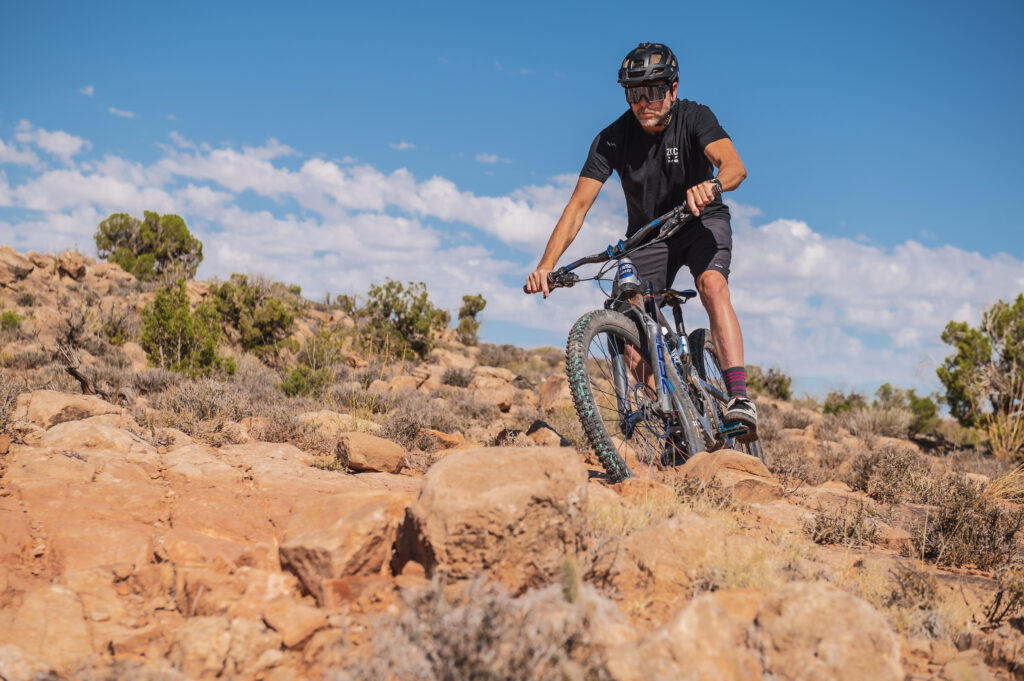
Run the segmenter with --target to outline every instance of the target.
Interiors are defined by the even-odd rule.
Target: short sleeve
[[[710,143],[723,139],[728,139],[729,135],[726,132],[720,125],[716,117],[709,107],[702,105],[697,105],[693,121],[693,132],[699,148],[702,152]]]
[[[603,183],[610,177],[614,168],[614,161],[613,156],[617,148],[616,143],[609,140],[610,131],[606,129],[596,136],[591,146],[585,163],[579,176],[597,180]]]

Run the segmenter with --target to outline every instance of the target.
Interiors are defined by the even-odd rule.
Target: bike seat
[[[670,288],[666,288],[659,293],[665,305],[666,304],[671,305],[683,303],[697,295],[696,291],[692,289],[688,289],[681,291],[677,291]]]

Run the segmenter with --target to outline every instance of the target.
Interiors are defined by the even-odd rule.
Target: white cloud
[[[116,116],[129,119],[133,119],[136,118],[136,114],[132,111],[120,109],[115,107],[109,107],[108,112]]]
[[[545,300],[521,294],[521,281],[533,267],[574,186],[576,175],[567,174],[499,196],[479,196],[442,177],[418,179],[405,168],[387,174],[373,167],[308,157],[294,170],[279,162],[298,153],[274,138],[259,146],[210,148],[173,132],[160,160],[145,165],[111,155],[67,169],[40,169],[14,185],[0,173],[0,205],[33,212],[27,221],[0,213],[0,239],[21,249],[58,250],[76,244],[89,245],[97,224],[111,212],[152,210],[182,214],[206,246],[201,277],[246,271],[300,284],[307,293],[360,293],[385,278],[427,282],[432,298],[447,309],[457,309],[463,294],[481,292],[489,300],[485,318],[563,334],[576,317],[603,302],[597,287],[586,283]],[[814,389],[888,380],[904,386],[938,387],[928,363],[947,354],[937,337],[952,318],[977,322],[984,307],[1024,290],[1024,262],[1008,255],[984,256],[949,246],[927,247],[913,240],[891,248],[820,234],[800,220],[759,221],[758,209],[731,203],[734,224],[733,297],[744,331],[748,362],[780,366]],[[620,238],[626,219],[621,191],[613,179],[603,190],[563,262],[598,250]],[[17,129],[23,141],[72,154],[71,145],[59,146],[54,135],[25,123]],[[498,256],[475,242],[485,232],[507,246]],[[696,301],[686,309],[690,329],[708,324]],[[3,144],[0,157],[31,162],[31,153]],[[247,192],[274,202],[256,211],[238,197]],[[678,288],[693,285],[685,268],[676,279]]]
[[[79,92],[84,95],[90,97],[94,96],[95,89],[93,85],[87,85],[79,89]]]
[[[63,131],[50,131],[40,128],[35,128],[28,120],[21,120],[16,128],[15,137],[20,142],[33,144],[44,151],[65,161],[70,162],[71,157],[93,146],[88,141]]]
[[[40,164],[38,156],[30,150],[17,148],[12,144],[7,144],[2,140],[0,140],[0,164],[7,163],[22,165],[37,166]]]
[[[501,157],[496,154],[488,153],[477,153],[474,158],[479,162],[487,164],[506,163],[512,163],[511,159],[506,159]]]
[[[389,144],[390,148],[397,150],[407,150],[414,149],[415,145],[404,140],[400,141],[402,142],[397,143],[393,143]]]

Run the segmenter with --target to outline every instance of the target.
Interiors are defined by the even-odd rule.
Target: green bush
[[[912,414],[912,420],[909,427],[910,434],[926,434],[935,432],[939,425],[938,406],[933,396],[917,396],[914,390],[906,390],[895,387],[888,383],[884,383],[877,389],[873,408],[908,409]]]
[[[305,365],[299,365],[287,372],[279,387],[288,397],[299,396],[322,395],[331,382],[331,372],[327,369],[313,369]]]
[[[760,393],[766,394],[782,400],[787,401],[792,397],[792,378],[786,374],[778,367],[770,368],[766,373],[758,365],[745,365],[748,388]]]
[[[457,328],[457,336],[459,341],[467,345],[476,345],[478,341],[478,334],[480,323],[476,316],[486,307],[486,302],[481,293],[473,296],[469,295],[462,296],[463,304],[458,313],[459,322]]]
[[[404,285],[388,278],[384,285],[371,285],[367,294],[367,305],[358,311],[367,321],[365,330],[369,335],[370,346],[377,352],[387,352],[404,356],[408,351],[421,358],[426,356],[433,347],[436,335],[446,328],[450,319],[449,314],[433,305],[429,299],[425,284],[421,282]]]
[[[143,282],[160,279],[170,281],[176,278],[192,279],[203,257],[201,242],[192,236],[181,216],[170,214],[161,216],[153,212],[145,211],[143,221],[124,213],[112,214],[100,224],[94,238],[100,258],[117,264]]]
[[[867,406],[866,402],[863,396],[855,392],[850,392],[848,395],[840,391],[833,391],[826,396],[823,408],[824,414],[836,414],[848,411],[852,411],[856,408],[862,408]]]
[[[4,330],[14,330],[19,328],[23,318],[15,310],[5,310],[0,316],[0,327]]]
[[[179,279],[175,286],[157,288],[153,303],[145,307],[141,313],[142,323],[141,345],[154,365],[195,376],[218,371],[234,372],[235,367],[233,359],[217,355],[217,345],[222,333],[217,312],[213,304],[208,301],[201,304],[191,313],[184,279]]]
[[[295,312],[300,305],[300,288],[277,283],[265,283],[258,280],[251,282],[246,275],[234,273],[227,282],[211,286],[210,291],[222,321],[236,333],[243,348],[258,354],[277,351],[281,344],[290,334],[294,324]]]
[[[1019,294],[1012,304],[1000,300],[983,313],[980,328],[972,328],[965,322],[949,322],[941,335],[942,342],[953,346],[955,353],[946,358],[936,374],[947,390],[946,399],[952,415],[965,427],[982,426],[988,414],[1010,414],[1021,408],[1020,384],[1024,379],[1024,294]]]

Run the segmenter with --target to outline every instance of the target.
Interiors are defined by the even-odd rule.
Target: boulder
[[[83,256],[76,251],[68,250],[60,254],[57,261],[59,271],[61,275],[67,276],[77,281],[83,278],[86,273],[86,262]]]
[[[56,667],[62,667],[90,656],[94,653],[90,631],[84,616],[83,605],[77,594],[69,588],[59,585],[47,585],[29,593],[15,615],[9,629],[3,637],[4,642],[17,646]]]
[[[369,490],[317,497],[300,502],[289,520],[279,552],[282,567],[297,575],[307,592],[323,602],[321,583],[325,580],[351,575],[370,575],[379,572],[390,558],[397,531],[407,507],[414,500],[411,494]]]
[[[699,480],[706,484],[715,484],[730,490],[734,496],[742,501],[764,503],[783,498],[782,490],[764,464],[757,458],[734,450],[725,449],[712,452],[701,452],[691,457],[677,472],[684,477]]]
[[[514,373],[507,369],[498,367],[486,366],[476,366],[472,371],[474,378],[479,377],[496,379],[506,383],[510,383],[514,381],[516,377]]]
[[[573,403],[568,381],[565,375],[561,374],[555,374],[548,377],[541,385],[538,390],[539,404],[540,408],[546,411],[551,411],[560,406],[572,406]]]
[[[0,679],[7,681],[32,681],[36,679],[49,677],[52,670],[49,665],[29,653],[19,646],[9,644],[0,646]]]
[[[646,681],[650,679],[721,679],[759,681],[763,678],[759,664],[743,645],[744,633],[743,624],[733,619],[720,608],[712,594],[704,594],[696,598],[668,623],[637,642],[624,644],[613,649],[608,656],[607,670],[614,681]]]
[[[281,599],[268,605],[263,614],[264,621],[279,634],[284,645],[290,649],[298,646],[318,630],[327,626],[327,619],[323,611],[308,605],[288,599]]]
[[[537,444],[542,446],[561,447],[568,447],[572,444],[543,420],[535,420],[527,430],[526,435]]]
[[[439,365],[445,368],[455,368],[469,370],[473,369],[475,365],[475,360],[471,357],[464,354],[440,347],[435,347],[429,353],[428,358],[431,363]]]
[[[52,255],[39,253],[34,251],[28,251],[25,255],[35,266],[41,269],[48,269],[52,267],[56,259]]]
[[[168,657],[171,663],[189,677],[197,679],[212,679],[221,676],[225,669],[231,644],[231,634],[229,620],[225,617],[190,617],[178,630],[172,643]]]
[[[59,392],[51,390],[40,390],[19,395],[12,419],[16,421],[26,421],[46,430],[63,422],[81,420],[94,416],[106,414],[121,414],[122,409],[95,396]]]
[[[343,461],[353,470],[398,473],[403,467],[405,463],[405,452],[402,447],[390,441],[367,433],[357,432],[349,432],[339,434],[338,445],[338,456]]]
[[[865,679],[880,681],[901,681],[904,677],[900,659],[899,641],[882,615],[864,601],[836,587],[823,583],[792,582],[766,596],[749,631],[749,645],[760,660],[767,675],[780,681],[810,681],[818,679],[832,679],[836,681],[859,681]]]
[[[16,280],[22,279],[29,275],[35,267],[35,264],[29,259],[8,246],[0,246],[0,269],[4,270],[12,276]]]
[[[393,570],[397,575],[408,560],[419,562],[429,574],[441,574],[458,579],[472,577],[487,569],[516,592],[549,580],[557,574],[565,556],[575,554],[586,524],[588,470],[575,457],[567,457],[564,449],[535,447],[527,448],[501,447],[464,450],[451,454],[428,470],[415,504],[407,510]]]

